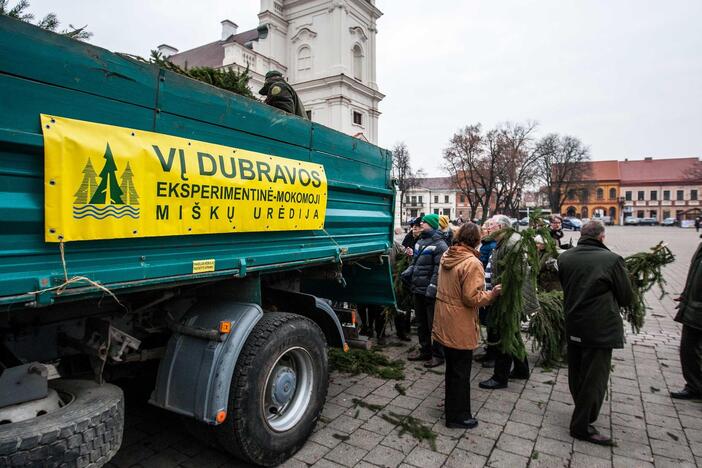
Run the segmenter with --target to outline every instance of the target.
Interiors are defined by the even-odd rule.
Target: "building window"
[[[612,200],[616,199],[616,189],[614,188],[610,188],[609,193],[609,199]]]
[[[657,211],[655,210],[650,210],[650,217],[653,218],[657,218]]]
[[[405,202],[408,203],[410,202],[410,196],[406,196]]]
[[[433,210],[434,214],[438,214],[437,215],[439,214],[439,209],[434,208],[436,209]]]
[[[313,111],[309,110],[304,111],[306,112],[307,118],[308,120],[312,121],[312,112]]]
[[[438,203],[438,196],[436,195],[433,197],[434,203]]]
[[[443,214],[448,217],[450,217],[450,209],[443,209]]]
[[[658,192],[654,190],[653,189],[650,193],[650,200],[655,201],[657,200],[657,196]]]
[[[362,125],[362,115],[361,113],[357,111],[353,111],[353,123],[357,125]]]
[[[359,45],[355,45],[352,50],[353,56],[353,74],[354,78],[358,80],[362,80],[363,74],[363,53],[361,48]]]
[[[631,201],[632,199],[632,191],[626,191],[625,193],[625,197],[626,201]]]
[[[444,198],[444,203],[449,203],[449,195],[445,195]]]
[[[694,189],[690,191],[690,200],[698,200],[698,190]]]
[[[309,76],[311,72],[312,64],[312,59],[311,48],[308,46],[304,46],[299,49],[298,53],[297,64],[298,78],[305,78]]]
[[[417,201],[417,197],[416,196],[412,196],[411,199],[411,203],[412,205],[416,205]]]
[[[664,212],[663,210],[663,219],[669,218],[670,216],[670,212],[669,210],[665,210]]]
[[[589,192],[587,189],[583,189],[581,192],[581,197],[582,201],[586,202],[589,198]]]
[[[465,203],[466,199],[465,201],[465,195],[461,194],[463,195],[460,195],[460,201],[461,203]]]
[[[671,194],[670,190],[664,190],[663,193],[663,200],[669,201],[670,200],[670,196]]]
[[[570,190],[569,192],[568,190],[568,199],[571,200],[575,200],[576,196],[576,194],[574,190]]]
[[[604,198],[604,189],[600,188],[599,187],[596,191],[596,194],[597,200],[603,200]]]
[[[419,204],[423,203],[423,196],[419,195],[421,196],[418,196],[418,203],[421,203]]]
[[[644,211],[640,210],[638,211],[637,212],[637,218],[643,218],[644,216]]]
[[[681,201],[685,200],[684,199],[684,190],[677,190],[676,193],[676,200]]]
[[[637,198],[637,200],[642,201],[645,199],[645,192],[643,191],[638,191]]]

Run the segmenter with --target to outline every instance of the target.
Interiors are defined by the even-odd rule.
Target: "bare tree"
[[[687,179],[692,182],[702,182],[702,161],[698,160],[693,166],[691,171],[685,175]]]
[[[482,129],[480,124],[466,126],[453,135],[448,146],[444,151],[444,168],[449,174],[455,187],[467,197],[470,210],[470,219],[475,218],[478,207],[483,208],[483,219],[486,217],[493,185],[489,182],[492,178],[489,152],[490,144],[494,139],[490,140],[482,134]]]
[[[498,161],[496,176],[497,180],[496,195],[496,209],[514,216],[518,214],[519,207],[524,189],[531,185],[536,171],[539,155],[535,150],[533,134],[537,126],[536,122],[528,122],[524,124],[507,123],[498,127],[499,145]]]
[[[404,215],[404,203],[405,193],[418,185],[418,179],[424,176],[424,172],[421,170],[414,171],[411,166],[411,160],[408,148],[404,142],[400,142],[395,145],[392,151],[393,158],[392,171],[392,176],[396,181],[398,189],[400,193],[400,213]]]
[[[590,158],[589,150],[578,138],[570,136],[563,136],[553,133],[542,138],[537,144],[536,151],[538,157],[537,176],[546,188],[548,192],[550,206],[553,213],[561,213],[562,206],[571,193],[578,188],[582,187],[583,183],[589,175],[591,170],[588,162]]]
[[[14,6],[10,8],[9,0],[0,0],[0,15],[4,15],[26,22],[31,23],[36,17],[27,11],[30,5],[29,0],[18,0]],[[64,29],[58,33],[79,40],[89,40],[93,34],[85,29],[87,25],[79,28],[69,24],[69,29]],[[36,23],[36,26],[55,33],[60,23],[55,13],[49,13]]]

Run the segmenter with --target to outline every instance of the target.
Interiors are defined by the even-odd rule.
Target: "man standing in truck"
[[[259,94],[266,96],[264,102],[269,105],[277,108],[289,113],[302,117],[306,119],[307,115],[303,105],[297,94],[289,83],[287,83],[280,72],[276,70],[271,70],[265,76],[265,81],[263,87],[259,90]]]

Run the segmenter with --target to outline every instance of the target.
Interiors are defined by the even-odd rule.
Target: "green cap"
[[[267,72],[265,76],[265,82],[263,86],[259,91],[260,96],[261,95],[266,95],[271,84],[270,80],[274,78],[282,78],[282,75],[283,76],[281,72],[276,70],[272,70],[268,72]]]
[[[432,228],[437,229],[438,229],[439,225],[439,215],[435,214],[427,214],[422,218],[422,222],[429,224]]]

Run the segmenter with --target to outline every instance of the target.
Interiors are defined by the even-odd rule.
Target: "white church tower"
[[[382,14],[375,6],[375,0],[261,0],[259,26],[255,29],[239,33],[237,25],[229,20],[222,21],[221,40],[187,51],[176,53],[173,47],[165,45],[161,46],[173,62],[188,67],[200,66],[250,68],[252,90],[256,93],[262,84],[265,73],[274,69],[281,71],[300,96],[311,120],[373,143],[378,141],[378,105],[384,96],[378,89],[376,78],[376,22]]]

